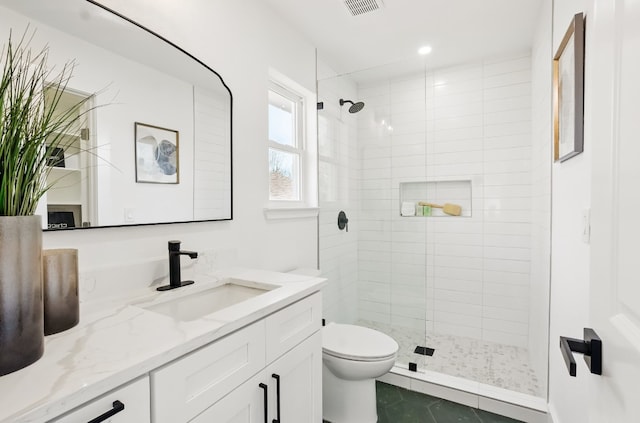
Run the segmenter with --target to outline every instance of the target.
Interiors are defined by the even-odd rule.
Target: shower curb
[[[430,371],[416,373],[396,366],[388,373],[376,380],[410,390],[425,394],[522,421],[528,423],[549,423],[548,407],[545,399],[500,388],[461,378]]]

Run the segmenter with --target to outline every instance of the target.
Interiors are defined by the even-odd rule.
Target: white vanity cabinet
[[[258,423],[271,422],[278,417],[278,401],[280,405],[280,423],[321,423],[321,293],[315,293],[223,338],[201,348],[151,372],[151,409],[154,423],[253,422]],[[265,416],[265,393],[267,399]]]
[[[285,423],[318,423],[322,422],[321,381],[321,333],[318,331],[272,364],[189,422],[192,423],[270,423],[274,422]]]
[[[150,403],[149,378],[145,376],[118,388],[73,410],[66,414],[49,421],[51,423],[105,422],[118,423],[150,423]]]

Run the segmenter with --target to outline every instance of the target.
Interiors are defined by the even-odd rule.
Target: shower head
[[[358,102],[354,103],[353,101],[349,100],[340,99],[339,102],[340,102],[340,106],[342,106],[346,103],[350,103],[351,105],[348,110],[351,114],[361,111],[364,107],[365,106],[364,102]]]

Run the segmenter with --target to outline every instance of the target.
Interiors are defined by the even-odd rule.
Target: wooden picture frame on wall
[[[572,20],[553,59],[553,93],[554,115],[554,162],[563,162],[583,152],[584,146],[584,70],[585,36],[584,13],[576,13]]]

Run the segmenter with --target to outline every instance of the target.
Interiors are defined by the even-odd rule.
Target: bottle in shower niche
[[[43,251],[43,281],[44,303],[44,329],[45,335],[50,335],[64,331],[73,327],[79,323],[78,271],[78,249],[51,249]]]

